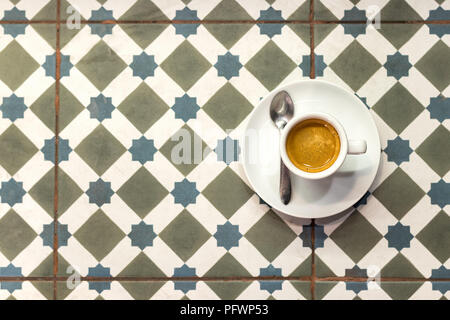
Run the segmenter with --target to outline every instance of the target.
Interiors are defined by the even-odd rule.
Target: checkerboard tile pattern
[[[161,0],[5,0],[0,3],[0,291],[2,299],[418,299],[448,299],[450,259],[446,244],[450,243],[449,178],[450,124],[449,120],[450,0],[360,0],[316,0],[312,9],[309,1]],[[265,95],[279,85],[311,76],[337,83],[356,94],[366,104],[379,128],[383,153],[377,178],[367,194],[350,210],[330,219],[295,220],[276,214],[251,190],[239,161],[240,139],[247,117]],[[72,286],[76,270],[85,279],[77,286]],[[194,142],[187,150],[177,149],[184,140]],[[374,18],[375,26],[367,26],[365,20]],[[274,276],[281,280],[263,280]]]

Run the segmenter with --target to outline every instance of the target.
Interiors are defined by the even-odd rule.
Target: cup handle
[[[348,143],[348,154],[362,154],[366,153],[367,149],[367,144],[365,140],[349,140]]]

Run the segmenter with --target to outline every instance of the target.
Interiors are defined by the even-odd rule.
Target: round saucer
[[[321,218],[339,213],[351,207],[365,194],[373,182],[377,172],[380,160],[380,141],[377,129],[368,109],[357,96],[340,87],[328,82],[320,80],[305,80],[279,87],[266,96],[249,117],[242,139],[243,147],[242,161],[245,172],[252,187],[265,202],[275,209],[289,215],[305,218]],[[367,152],[362,155],[348,155],[342,167],[332,176],[318,180],[306,180],[291,173],[292,193],[291,201],[285,206],[281,201],[279,195],[279,170],[280,166],[279,133],[269,117],[269,107],[274,95],[281,90],[285,90],[290,94],[295,106],[295,116],[305,112],[322,112],[330,114],[339,120],[345,129],[349,140],[364,139],[367,143]]]

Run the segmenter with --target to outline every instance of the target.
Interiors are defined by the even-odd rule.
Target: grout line
[[[59,92],[60,86],[61,63],[60,42],[60,14],[61,0],[57,0],[57,13],[56,36],[56,50],[55,54],[56,58],[55,81],[55,159],[54,204],[54,231],[53,254],[53,276],[55,280],[58,273],[58,206],[59,202],[58,193],[59,187],[58,183],[59,151],[59,120],[60,98]],[[53,280],[53,299],[57,300],[57,281]]]
[[[323,20],[275,20],[266,21],[250,20],[112,20],[96,21],[82,20],[80,24],[366,24],[366,21],[351,21],[329,20],[331,21]],[[381,24],[450,24],[450,20],[432,20],[428,21],[424,20],[394,21],[391,21],[381,21]],[[58,21],[49,20],[35,21],[12,20],[4,21],[0,21],[0,25],[3,24],[58,24]]]
[[[294,277],[264,276],[266,277],[122,277],[118,276],[116,277],[80,277],[81,281],[105,282],[116,281],[130,281],[141,282],[164,281],[244,281],[303,281],[308,282],[311,278],[310,276]],[[67,276],[51,276],[49,277],[0,277],[0,282],[16,282],[21,281],[44,282],[66,281],[70,278]],[[450,278],[432,278],[434,279],[416,278],[385,277],[378,279],[382,282],[450,282]],[[316,281],[327,282],[365,282],[369,280],[374,281],[372,278],[356,277],[316,277]]]

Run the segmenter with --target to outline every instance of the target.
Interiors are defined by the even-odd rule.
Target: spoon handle
[[[280,196],[281,200],[285,205],[288,204],[291,198],[291,187],[290,174],[288,169],[285,165],[281,158],[280,161]]]

